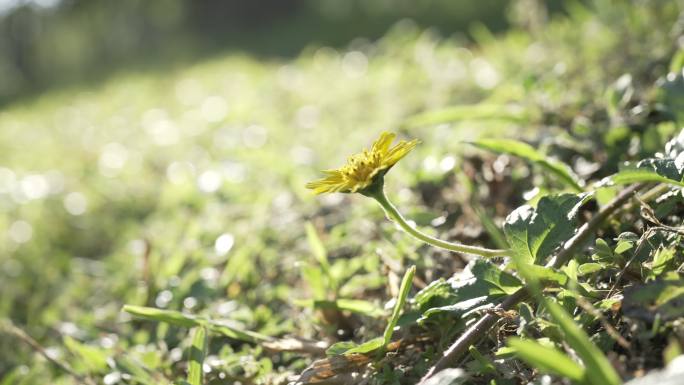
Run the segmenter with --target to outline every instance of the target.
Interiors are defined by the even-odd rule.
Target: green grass
[[[292,60],[266,60],[231,54],[173,72],[119,75],[98,88],[55,92],[0,110],[0,310],[0,318],[8,318],[81,375],[135,383],[164,383],[186,379],[197,384],[200,362],[210,368],[203,382],[284,383],[323,355],[308,344],[306,354],[239,336],[299,337],[315,341],[360,343],[382,335],[391,312],[385,304],[397,295],[401,275],[415,263],[417,288],[462,271],[468,260],[428,248],[396,230],[377,205],[361,196],[336,195],[313,197],[303,184],[319,176],[318,170],[336,167],[387,128],[424,142],[387,175],[387,191],[404,213],[422,227],[437,224],[435,235],[495,248],[503,237],[491,223],[480,224],[483,215],[500,227],[506,215],[528,200],[534,204],[543,193],[563,191],[566,186],[544,168],[510,157],[487,154],[465,144],[484,136],[530,140],[546,164],[586,160],[584,179],[594,182],[615,172],[620,161],[641,159],[661,150],[676,126],[636,112],[636,105],[653,106],[656,79],[666,74],[675,50],[672,28],[680,10],[675,3],[647,2],[649,6],[635,7],[598,0],[589,8],[569,2],[567,14],[547,22],[531,18],[498,37],[479,30],[477,45],[438,37],[402,21],[378,41],[345,50],[311,47]],[[455,293],[439,280],[421,297],[414,288],[401,318],[397,307],[391,320],[400,330],[384,332],[395,339],[427,334],[429,342],[401,348],[390,358],[379,357],[370,371],[373,383],[414,383],[464,328],[465,313],[452,302],[483,296],[496,302],[520,283],[491,265],[477,265],[478,282]],[[69,376],[10,335],[0,334],[0,375],[9,380],[0,384],[75,383]],[[521,331],[537,339],[542,333],[552,340],[554,352],[564,348],[558,325],[541,308]],[[639,334],[643,354],[651,355],[642,369],[663,367],[659,355],[674,326],[666,323],[656,337]],[[629,373],[635,373],[640,352],[624,353],[601,344],[595,321],[579,311],[574,320],[602,350],[626,354]],[[181,323],[140,320],[121,310],[124,305],[180,311],[199,316],[188,321],[179,313],[160,313]],[[599,235],[612,245],[611,236],[634,230],[634,220],[611,224]],[[588,275],[583,292],[599,308],[604,299],[590,296],[602,283],[600,274]],[[491,359],[504,342],[488,339],[477,349],[485,360]],[[474,383],[508,384],[489,368]],[[624,267],[626,258],[612,252],[602,271]],[[563,288],[562,306],[572,313],[576,289]],[[192,337],[208,332],[207,357],[189,353],[204,342]],[[658,275],[675,270],[674,259]],[[615,82],[624,74],[631,74],[631,82]],[[538,187],[537,196],[522,193]],[[676,216],[669,208],[655,209]]]

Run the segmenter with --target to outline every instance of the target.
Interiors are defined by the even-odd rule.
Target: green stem
[[[477,255],[485,257],[494,257],[509,255],[509,250],[495,249],[489,249],[475,246],[471,246],[458,243],[447,242],[430,236],[422,232],[411,226],[396,208],[388,199],[382,188],[380,188],[367,195],[373,198],[382,206],[388,217],[402,228],[406,232],[419,240],[436,247],[456,252]]]

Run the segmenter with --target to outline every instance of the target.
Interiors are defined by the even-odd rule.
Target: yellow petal
[[[399,142],[398,144],[389,150],[386,156],[382,162],[388,166],[392,166],[409,153],[419,142],[419,141],[415,139],[408,142],[404,141]]]
[[[345,165],[338,169],[325,170],[326,177],[322,179],[308,183],[306,187],[313,190],[315,194],[338,192],[345,192],[345,193],[362,191],[373,183],[376,178],[385,170],[391,167],[412,150],[419,142],[418,140],[402,141],[391,147],[396,135],[389,132],[383,132],[373,144],[370,151],[365,149],[360,153],[350,156]]]
[[[388,132],[383,132],[378,140],[376,140],[373,144],[371,152],[376,152],[384,155],[388,150],[391,144],[395,138],[396,134]]]

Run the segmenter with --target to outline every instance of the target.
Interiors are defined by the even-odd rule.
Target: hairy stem
[[[383,208],[390,220],[391,220],[400,226],[402,230],[419,240],[433,246],[455,252],[478,255],[485,257],[495,257],[508,255],[509,251],[501,249],[489,249],[475,246],[471,246],[458,243],[444,241],[430,236],[418,230],[409,224],[397,209],[388,199],[383,189],[379,189],[370,196],[375,199]]]

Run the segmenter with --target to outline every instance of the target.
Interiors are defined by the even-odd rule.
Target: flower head
[[[380,178],[395,164],[412,150],[419,142],[418,140],[400,141],[394,146],[390,147],[396,136],[395,133],[383,132],[378,140],[374,142],[370,150],[365,149],[360,153],[349,157],[346,165],[338,169],[322,171],[328,176],[322,179],[308,183],[306,187],[313,190],[315,194],[338,192],[349,193],[362,192]]]

